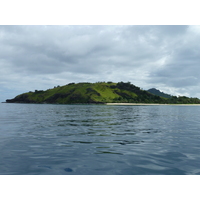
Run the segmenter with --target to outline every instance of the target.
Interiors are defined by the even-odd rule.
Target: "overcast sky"
[[[0,101],[4,101],[17,95],[25,92],[37,90],[45,90],[58,85],[64,85],[73,82],[86,82],[109,81],[117,82],[122,81],[131,83],[144,89],[156,88],[164,92],[174,95],[183,95],[200,98],[200,26],[141,26],[137,25],[129,26],[113,26],[109,25],[105,26],[86,26],[82,25],[78,26],[50,26],[6,26],[0,25]]]

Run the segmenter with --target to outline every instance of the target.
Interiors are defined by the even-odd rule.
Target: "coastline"
[[[200,106],[200,104],[163,104],[149,103],[104,103],[107,105],[120,105],[124,106],[122,105],[131,106],[157,106],[161,105],[164,106],[162,105],[167,106],[171,105],[176,106]]]
[[[113,105],[122,106],[200,106],[200,104],[167,104],[151,103],[105,103],[101,102],[97,103],[67,103],[63,104],[57,103],[27,103],[19,102],[21,103],[17,102],[12,102],[11,104],[47,104],[64,105],[104,105],[115,106]],[[2,102],[1,103],[9,104],[11,103],[9,102]]]

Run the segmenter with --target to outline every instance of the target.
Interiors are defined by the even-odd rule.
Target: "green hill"
[[[168,94],[161,92],[161,91],[154,88],[150,88],[152,89],[146,90],[152,94],[162,97],[167,98],[171,98],[172,96]]]
[[[59,86],[52,88],[54,89],[49,89],[45,91],[41,90],[35,90],[35,92],[29,92],[21,94],[12,99],[7,99],[6,102],[9,103],[39,103],[62,104],[69,104],[90,103],[100,104],[107,103],[200,103],[200,100],[196,98],[180,97],[173,97],[169,99],[158,96],[145,91],[134,85],[129,82],[126,83],[122,82],[117,83],[109,82],[104,82],[90,83],[84,82],[82,83],[70,83],[64,86]]]

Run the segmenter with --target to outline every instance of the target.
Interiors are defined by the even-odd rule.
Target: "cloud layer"
[[[47,89],[57,85],[63,85],[72,82],[80,82],[87,81],[91,82],[104,81],[128,81],[145,89],[155,87],[163,91],[176,95],[186,95],[200,98],[199,81],[200,75],[199,68],[200,58],[199,54],[200,50],[200,26],[0,26],[0,82],[1,102],[7,98],[11,98],[22,92],[37,89]]]

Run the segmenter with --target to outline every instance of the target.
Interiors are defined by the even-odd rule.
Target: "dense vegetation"
[[[45,91],[41,90],[35,90],[35,92],[28,92],[17,96],[13,99],[7,99],[6,102],[9,103],[47,103],[66,104],[89,103],[147,103],[157,103],[188,104],[186,103],[193,104],[200,103],[200,100],[196,98],[180,97],[172,96],[171,98],[167,98],[161,97],[157,95],[152,94],[147,91],[143,90],[129,82],[126,83],[122,82],[117,83],[109,82],[104,82],[90,83],[85,82],[81,83],[70,83],[64,86],[59,86],[52,88],[54,89],[49,89]]]

